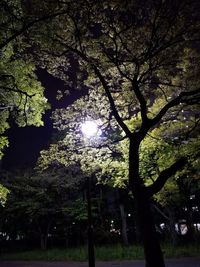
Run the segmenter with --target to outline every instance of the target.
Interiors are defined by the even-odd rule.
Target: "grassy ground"
[[[44,251],[39,250],[23,251],[25,252],[7,253],[0,255],[1,259],[14,260],[36,260],[59,261],[87,261],[87,247],[80,247],[82,248],[64,249],[52,249]],[[138,245],[134,246],[124,247],[120,245],[113,246],[95,247],[95,254],[96,260],[102,261],[119,260],[127,260],[142,259],[144,258],[143,251],[142,247]],[[200,244],[174,247],[166,244],[162,246],[165,258],[175,258],[182,257],[199,256],[200,254]]]

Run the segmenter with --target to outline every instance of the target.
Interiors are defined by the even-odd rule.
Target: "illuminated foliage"
[[[79,123],[85,119],[94,119],[102,129],[102,139],[100,145],[98,140],[93,142],[96,147],[103,146],[105,156],[113,155],[120,150],[111,148],[111,153],[107,152],[113,144],[122,139],[128,139],[128,185],[134,197],[136,211],[144,245],[147,267],[164,266],[163,258],[158,242],[150,206],[150,199],[162,189],[168,179],[186,166],[188,153],[184,153],[184,142],[193,142],[188,138],[197,137],[194,131],[198,129],[199,106],[200,94],[198,68],[200,62],[198,46],[199,39],[199,1],[140,1],[136,0],[128,1],[81,1],[60,1],[54,8],[62,10],[69,6],[68,12],[41,26],[42,36],[36,30],[29,34],[30,41],[34,46],[35,59],[42,66],[47,68],[50,73],[62,79],[73,88],[87,88],[89,96],[85,96],[69,108],[58,111],[54,115],[55,127],[67,134],[60,146],[52,145],[52,149],[63,155],[62,160],[64,164],[73,157],[71,147],[74,147],[74,156],[81,155],[85,166],[93,160],[95,166],[97,153],[87,150],[89,158],[85,157],[85,152],[79,148],[85,140],[79,138],[81,134]],[[164,141],[148,147],[147,141],[154,135]],[[149,161],[151,153],[155,154],[154,162]],[[146,180],[153,175],[153,180],[151,184]],[[149,164],[148,171],[140,169]],[[177,143],[177,134],[180,130],[180,139]],[[64,149],[68,149],[69,157],[65,154]],[[69,72],[73,70],[73,80]],[[174,149],[173,158],[170,155]],[[149,152],[145,153],[145,146]],[[160,132],[155,132],[158,127]]]
[[[32,125],[39,126],[43,125],[42,119],[42,115],[48,107],[47,100],[43,95],[44,89],[41,84],[37,79],[35,72],[35,66],[28,60],[24,60],[17,57],[13,50],[11,44],[4,49],[1,57],[0,68],[0,92],[1,90],[0,100],[1,104],[0,105],[0,145],[1,143],[0,151],[0,155],[2,158],[2,150],[8,143],[6,136],[3,135],[6,129],[9,128],[9,118],[11,117],[15,120],[16,124],[22,127],[28,125]]]
[[[9,193],[10,192],[7,188],[0,184],[0,203],[3,207],[4,206],[6,202],[7,196]]]
[[[4,131],[9,128],[9,120],[12,116],[17,125],[22,127],[26,125],[33,125],[40,126],[43,124],[42,119],[42,115],[48,106],[47,101],[43,94],[43,89],[35,74],[35,67],[30,59],[22,57],[22,52],[29,47],[26,42],[24,35],[27,29],[27,26],[33,18],[29,17],[22,1],[15,0],[11,1],[6,1],[2,0],[0,4],[1,11],[0,26],[1,30],[0,37],[0,101],[0,158],[3,156],[3,149],[8,145],[8,141]],[[35,13],[34,21],[37,17]]]

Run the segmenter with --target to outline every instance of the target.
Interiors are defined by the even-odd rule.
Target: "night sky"
[[[40,150],[44,149],[48,147],[53,130],[52,122],[50,118],[52,112],[55,108],[59,108],[66,107],[76,99],[81,96],[82,92],[74,90],[70,95],[66,97],[61,100],[56,100],[56,94],[57,90],[66,90],[64,82],[50,75],[44,70],[39,70],[37,73],[38,77],[45,89],[45,95],[51,105],[51,109],[46,111],[45,115],[43,116],[44,126],[42,127],[36,127],[32,126],[20,128],[15,125],[12,126],[6,133],[9,139],[9,147],[5,151],[4,156],[2,162],[2,168],[9,170],[16,168],[21,168],[34,166],[36,162],[39,155]]]

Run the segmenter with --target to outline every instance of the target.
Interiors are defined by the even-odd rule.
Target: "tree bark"
[[[135,207],[138,225],[144,248],[145,259],[146,267],[165,267],[163,256],[157,235],[152,213],[150,205],[150,199],[147,191],[139,174],[139,141],[135,138],[130,140],[129,157],[129,184],[132,191],[134,197]]]
[[[191,205],[189,202],[189,196],[188,198],[188,204],[186,205],[187,209],[186,218],[186,222],[188,230],[187,234],[188,238],[188,239],[190,242],[195,240],[195,230],[193,224],[193,213]]]
[[[175,211],[174,213],[173,208],[166,208],[167,212],[169,216],[168,215],[169,219],[168,224],[169,228],[169,232],[171,237],[171,241],[173,246],[176,246],[178,242],[178,238],[177,233],[175,229],[176,220],[175,215]]]
[[[129,245],[127,233],[127,224],[126,213],[124,207],[124,206],[121,202],[119,205],[120,210],[121,218],[122,235],[123,245],[127,246]]]
[[[44,221],[39,223],[40,222],[37,222],[38,228],[40,235],[40,246],[42,250],[46,250],[47,246],[48,238],[49,231],[52,223],[52,220],[48,218],[49,219],[47,223],[46,220],[44,224]]]
[[[135,190],[134,189],[136,215],[138,218],[139,227],[140,233],[144,247],[144,250],[146,265],[144,266],[149,267],[165,267],[163,256],[156,231],[151,209],[150,204],[150,200],[144,195],[146,194],[135,194]]]
[[[41,233],[40,238],[40,246],[42,250],[46,250],[47,246],[47,240],[48,238],[47,234]]]

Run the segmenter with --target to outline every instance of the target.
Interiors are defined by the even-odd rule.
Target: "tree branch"
[[[130,136],[131,134],[131,132],[123,121],[118,112],[116,107],[112,96],[108,86],[103,76],[97,67],[93,64],[93,68],[95,73],[99,79],[105,91],[109,101],[111,109],[115,118],[117,122],[123,130],[127,136]]]
[[[185,157],[181,157],[180,159],[173,164],[168,168],[162,171],[159,176],[154,183],[147,187],[146,186],[146,191],[148,196],[151,197],[155,194],[159,192],[163,187],[168,179],[173,175],[179,170],[184,167],[184,166],[187,162],[186,158]]]
[[[9,88],[11,87],[1,86],[0,84],[0,89],[3,88],[1,89],[14,92],[27,96],[25,97],[30,97],[30,98],[36,95],[36,94],[29,95],[28,93],[23,91],[19,89]]]
[[[158,208],[158,206],[154,204],[152,206],[158,213],[162,215],[162,217],[166,219],[168,222],[170,220],[168,216],[162,211],[160,210],[162,209]]]
[[[184,92],[182,92],[175,98],[166,104],[154,118],[150,120],[150,127],[152,127],[158,123],[160,121],[170,108],[174,107],[180,104],[180,103],[195,104],[199,101],[199,97],[197,97],[200,92],[200,88],[197,89],[192,91]],[[194,101],[196,102],[193,102]]]
[[[111,109],[116,120],[119,125],[125,133],[128,138],[131,134],[131,132],[129,129],[123,121],[119,114],[115,105],[115,104],[114,100],[110,91],[110,89],[105,79],[100,71],[96,65],[92,62],[90,60],[87,56],[86,54],[77,49],[62,43],[61,44],[80,57],[86,62],[88,63],[93,70],[96,75],[99,79],[104,89],[109,101]],[[60,40],[57,41],[61,42]],[[58,36],[57,36],[58,38],[60,37]]]
[[[145,99],[140,89],[139,88],[137,81],[134,79],[132,83],[133,90],[140,104],[141,111],[141,115],[143,124],[146,124],[148,120],[147,115],[147,104]]]
[[[4,48],[6,45],[15,39],[29,29],[36,24],[42,21],[44,21],[58,16],[66,14],[68,12],[68,8],[67,10],[63,10],[63,11],[52,14],[46,15],[42,17],[36,19],[32,21],[21,27],[21,29],[17,30],[14,34],[9,37],[4,41],[0,43],[0,49]]]

